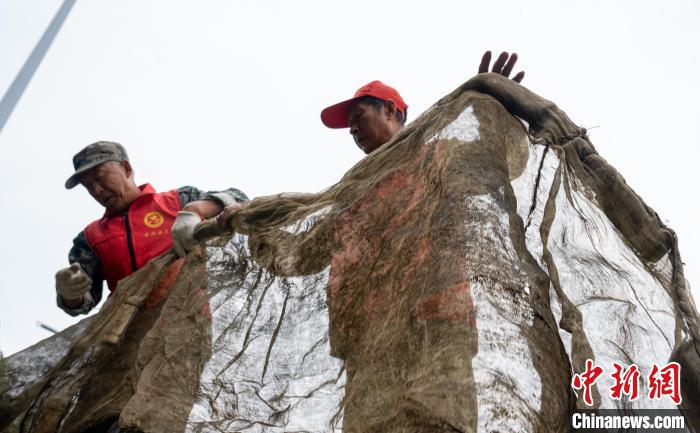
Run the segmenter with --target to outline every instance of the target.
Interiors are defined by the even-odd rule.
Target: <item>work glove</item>
[[[57,292],[63,299],[71,301],[73,300],[80,299],[83,295],[89,291],[92,284],[91,278],[86,274],[82,270],[79,263],[75,262],[68,267],[60,270],[55,274],[56,286]]]
[[[197,213],[189,211],[180,211],[178,213],[171,230],[172,234],[173,246],[179,257],[183,257],[197,245],[197,243],[193,236],[195,227],[203,220],[201,218]]]

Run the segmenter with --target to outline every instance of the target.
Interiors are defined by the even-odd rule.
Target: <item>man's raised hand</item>
[[[500,74],[506,77],[509,77],[517,61],[518,57],[516,53],[510,55],[506,52],[502,52],[497,59],[492,68],[491,72]],[[478,73],[484,73],[489,72],[489,67],[492,55],[491,51],[486,51],[483,56],[479,68]],[[525,75],[525,71],[519,71],[512,79],[519,84],[523,79]]]

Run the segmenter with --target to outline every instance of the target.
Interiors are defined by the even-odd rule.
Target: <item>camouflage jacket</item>
[[[70,308],[65,305],[61,297],[57,295],[57,305],[64,311],[72,316],[88,313],[101,301],[104,277],[101,261],[86,240],[83,230],[73,239],[73,246],[70,250],[68,258],[71,264],[76,262],[80,263],[82,269],[92,280],[92,286],[89,292],[85,294],[83,304],[76,308]],[[182,208],[189,203],[200,200],[211,200],[220,204],[224,207],[234,203],[247,201],[248,197],[240,190],[233,188],[221,191],[203,191],[191,186],[185,186],[178,189],[178,194]]]

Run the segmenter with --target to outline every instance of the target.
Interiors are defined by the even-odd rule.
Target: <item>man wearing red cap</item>
[[[392,139],[405,126],[408,105],[404,101],[400,94],[393,88],[379,81],[375,80],[361,87],[352,98],[328,107],[321,112],[321,120],[328,128],[350,128],[350,132],[358,146],[365,154],[369,154]],[[502,52],[494,65],[492,71],[508,77],[517,61],[516,52],[509,56],[507,52]],[[482,58],[478,73],[488,72],[492,52],[487,51]],[[518,83],[524,78],[524,72],[520,72],[512,79]]]
[[[350,132],[358,146],[367,154],[372,152],[388,141],[403,128],[406,120],[408,106],[396,90],[380,81],[375,80],[360,88],[352,98],[324,109],[321,114],[322,121],[328,128],[345,128],[350,127]]]

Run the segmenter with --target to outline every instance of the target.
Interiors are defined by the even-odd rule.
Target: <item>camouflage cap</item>
[[[76,172],[66,181],[65,185],[66,189],[71,189],[80,183],[79,176],[89,170],[107,161],[128,161],[129,159],[124,147],[118,143],[106,141],[99,141],[89,145],[74,155],[73,160],[73,164]]]

